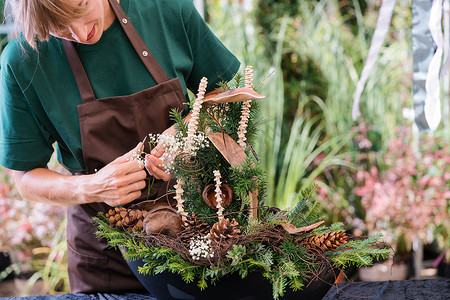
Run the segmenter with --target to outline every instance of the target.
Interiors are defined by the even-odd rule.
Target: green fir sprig
[[[353,240],[348,242],[348,244],[340,246],[339,251],[327,253],[328,256],[333,262],[337,267],[345,268],[353,265],[359,267],[369,266],[373,264],[374,260],[387,259],[392,252],[392,250],[383,246],[377,248],[377,243],[380,239],[382,235],[380,234],[376,234],[366,238],[362,240]]]
[[[177,132],[181,133],[182,136],[187,136],[188,127],[186,122],[183,117],[183,112],[177,109],[172,109],[169,114],[170,114],[170,118],[174,123],[174,127],[176,131]]]

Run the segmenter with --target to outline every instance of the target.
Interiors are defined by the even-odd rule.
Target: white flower
[[[203,236],[191,237],[189,248],[189,253],[194,260],[198,260],[201,258],[211,258],[215,255],[213,251],[211,251],[211,243],[210,234]]]
[[[163,155],[159,158],[165,163],[160,166],[164,168],[164,171],[169,174],[172,173],[174,167],[173,164],[174,158],[181,153],[185,153],[190,155],[195,156],[197,151],[202,148],[209,147],[209,141],[206,136],[203,132],[198,132],[190,137],[190,141],[191,143],[189,147],[185,147],[189,137],[183,137],[175,136],[167,134],[156,134],[158,135],[149,134],[151,142],[155,144],[159,147],[164,150]]]

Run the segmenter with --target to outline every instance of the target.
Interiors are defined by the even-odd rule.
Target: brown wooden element
[[[224,133],[208,133],[207,136],[209,139],[224,157],[228,161],[233,168],[241,164],[245,160],[246,156],[244,149],[237,144],[228,134]],[[257,219],[258,196],[258,192],[259,191],[255,190],[249,193],[250,203],[250,207],[251,211],[250,214],[253,218]]]
[[[282,227],[289,233],[293,235],[299,235],[307,233],[311,231],[324,223],[326,221],[321,221],[311,225],[299,228],[297,228],[293,225],[289,223],[282,224]]]
[[[233,168],[241,164],[245,160],[246,156],[244,149],[237,144],[228,134],[224,133],[208,133],[207,136],[209,139],[224,157],[228,161]]]
[[[209,207],[213,209],[217,209],[217,202],[215,192],[215,185],[213,184],[209,184],[211,185],[207,185],[203,191],[202,195],[205,202]],[[228,206],[232,203],[233,194],[231,188],[226,184],[221,184],[222,200],[221,204],[224,208]]]
[[[249,100],[258,100],[266,98],[264,97],[266,96],[262,96],[256,92],[251,88],[247,87],[241,87],[243,88],[238,88],[234,89],[221,93],[217,94],[215,97],[211,98],[208,99],[203,102],[204,104],[219,103],[241,102]]]
[[[150,235],[164,234],[175,238],[183,229],[183,221],[181,215],[177,213],[175,209],[167,205],[165,206],[161,206],[150,211],[148,213],[144,219],[143,223],[143,227],[146,233]]]
[[[258,216],[258,208],[257,210],[258,204],[258,190],[254,190],[251,192],[249,192],[250,203],[251,213],[250,211],[250,216],[257,220]]]

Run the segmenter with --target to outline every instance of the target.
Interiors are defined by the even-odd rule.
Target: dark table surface
[[[450,278],[442,279],[411,280],[397,281],[358,282],[334,284],[322,300],[344,300],[367,299],[392,300],[450,300]],[[29,300],[115,300],[120,299],[153,300],[158,300],[148,294],[126,294],[122,295],[114,294],[65,294],[54,296],[44,296],[18,297],[8,298],[6,299]]]
[[[353,283],[341,283],[336,286],[338,287],[332,287],[323,299],[324,300],[343,300],[358,299],[401,300],[450,300],[450,278],[445,279],[410,280],[396,281],[357,282]]]

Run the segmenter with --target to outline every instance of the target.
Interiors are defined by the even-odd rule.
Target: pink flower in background
[[[33,229],[32,225],[28,222],[26,222],[22,224],[21,225],[18,230],[26,232],[31,232]]]
[[[446,190],[448,191],[445,191],[443,195],[443,199],[450,199],[450,190]]]
[[[36,203],[22,199],[20,197],[11,186],[7,184],[8,180],[4,180],[0,184],[0,228],[1,232],[0,237],[0,251],[8,251],[12,253],[23,263],[31,261],[32,249],[45,246],[52,247],[55,233],[63,222],[66,212],[65,208],[47,205],[42,203]],[[3,170],[4,174],[7,171]]]
[[[424,239],[428,228],[433,228],[441,225],[449,217],[447,213],[450,195],[450,164],[448,163],[450,156],[447,145],[441,146],[444,142],[435,137],[430,137],[425,140],[415,149],[411,133],[408,128],[397,128],[397,137],[390,140],[385,156],[376,156],[377,160],[384,165],[379,169],[373,165],[369,172],[362,169],[357,172],[356,179],[359,184],[353,191],[361,198],[361,203],[366,214],[365,223],[371,233],[379,232],[388,233],[387,237],[391,237],[393,242],[402,235],[410,241],[417,235]]]
[[[318,190],[318,192],[319,196],[324,197],[326,197],[328,193],[326,189],[322,187],[321,186]]]
[[[450,181],[450,172],[446,172],[444,175],[444,180],[446,181]]]
[[[372,144],[369,139],[365,138],[363,138],[359,143],[358,145],[360,149],[370,149],[372,146]]]

